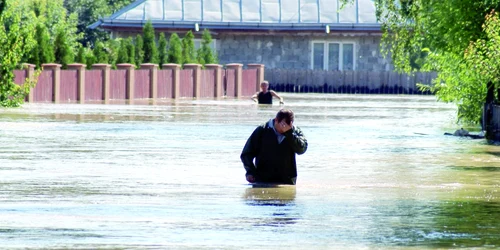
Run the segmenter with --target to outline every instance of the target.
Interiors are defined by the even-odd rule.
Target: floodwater
[[[239,156],[245,142],[255,127],[273,117],[281,106],[259,106],[247,99],[235,100],[200,100],[158,101],[155,105],[97,104],[27,104],[19,109],[0,109],[0,249],[76,249],[80,248],[129,249],[397,249],[470,247],[483,248],[500,247],[499,199],[500,169],[500,148],[484,141],[442,135],[460,128],[455,123],[456,107],[438,102],[431,96],[302,94],[283,93],[287,107],[296,111],[296,126],[300,126],[309,142],[308,152],[297,157],[299,176],[297,186],[254,187],[246,183]]]

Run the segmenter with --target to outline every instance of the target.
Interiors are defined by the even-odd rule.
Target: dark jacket
[[[258,97],[258,103],[261,104],[272,104],[273,100],[272,101],[273,97],[270,91],[265,92],[267,93],[259,92]]]
[[[246,170],[246,174],[255,176],[257,182],[289,184],[294,184],[297,176],[297,172],[295,154],[302,154],[306,152],[308,145],[307,141],[299,127],[294,126],[284,134],[285,138],[281,143],[278,143],[278,139],[273,128],[269,126],[269,121],[261,126],[257,127],[248,139],[245,145],[240,157]]]

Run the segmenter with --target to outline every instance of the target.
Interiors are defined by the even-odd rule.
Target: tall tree
[[[173,33],[170,37],[169,42],[169,46],[167,54],[168,56],[168,62],[182,65],[183,61],[182,48],[182,44],[181,40],[177,34]]]
[[[390,54],[397,69],[401,71],[410,72],[415,70],[412,64],[416,58],[422,58],[422,70],[437,71],[438,75],[431,89],[441,101],[456,103],[458,107],[458,121],[476,123],[480,121],[481,113],[481,107],[486,95],[485,91],[487,79],[478,78],[477,67],[467,67],[464,60],[464,56],[470,43],[482,39],[488,40],[486,33],[482,28],[487,14],[492,10],[500,8],[500,0],[440,1],[414,0],[409,1],[391,0],[375,0],[378,20],[381,22],[383,31],[382,48],[386,55]],[[463,91],[451,91],[455,88],[461,89]]]
[[[154,28],[151,21],[148,21],[145,25],[143,29],[144,45],[144,62],[149,63],[158,64],[159,59],[158,58],[158,51],[157,46],[155,40],[155,33]]]
[[[75,62],[83,64],[86,64],[87,60],[86,55],[86,48],[82,46],[80,46],[78,50],[77,54],[75,58]]]
[[[37,44],[29,54],[26,62],[36,65],[37,68],[40,68],[42,64],[47,63],[51,63],[55,62],[55,58],[54,51],[52,44],[50,41],[50,35],[47,29],[44,24],[39,22],[36,27],[35,33],[35,37]]]
[[[0,106],[7,107],[15,107],[21,105],[24,101],[25,96],[29,93],[30,89],[35,83],[28,80],[21,86],[14,83],[14,71],[18,66],[25,54],[31,52],[36,45],[33,31],[36,27],[34,12],[23,9],[19,2],[15,0],[2,0],[0,4],[0,94]]]
[[[198,62],[199,63],[203,65],[207,64],[211,64],[218,63],[218,59],[217,59],[216,55],[211,46],[212,42],[212,38],[210,33],[206,28],[203,32],[202,37],[201,46],[198,50],[197,54]]]
[[[63,68],[66,68],[68,64],[72,63],[74,58],[74,53],[69,43],[66,38],[66,33],[63,29],[59,29],[56,34],[56,36],[54,40],[54,44],[55,62],[61,64]]]
[[[191,30],[189,30],[185,35],[182,40],[182,48],[183,64],[190,63],[196,63],[196,54],[194,42],[194,36]]]
[[[144,61],[144,50],[143,48],[144,44],[142,35],[138,34],[135,39],[135,62],[137,67],[141,67],[140,66]]]
[[[97,43],[94,49],[93,50],[93,55],[95,59],[95,63],[106,63],[106,65],[109,61],[109,57],[107,52],[105,48],[105,46],[103,42],[97,42]]]
[[[135,49],[136,49],[134,45],[133,41],[134,40],[130,37],[125,40],[125,44],[127,51],[128,57],[129,55],[129,59],[128,63],[133,64],[135,64]]]
[[[120,46],[118,54],[117,62],[116,62],[117,64],[122,63],[128,63],[129,61],[129,57],[128,50],[126,46],[126,41],[125,39],[121,39],[120,42]]]
[[[160,67],[162,67],[162,65],[168,62],[167,59],[168,59],[167,50],[167,41],[163,32],[161,32],[159,36],[158,45],[159,63]]]

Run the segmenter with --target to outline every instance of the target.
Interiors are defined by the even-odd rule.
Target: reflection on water
[[[500,248],[498,219],[500,176],[500,148],[484,141],[447,136],[443,133],[457,130],[455,106],[436,102],[432,96],[337,95],[329,94],[283,94],[288,107],[296,111],[296,125],[301,127],[309,142],[308,152],[297,157],[298,181],[296,186],[248,185],[239,156],[246,140],[256,126],[274,117],[280,106],[259,106],[248,100],[160,100],[153,104],[146,100],[130,105],[119,103],[110,105],[88,104],[28,104],[18,109],[0,109],[0,248],[14,249],[261,249],[406,249],[467,247],[472,248]]]

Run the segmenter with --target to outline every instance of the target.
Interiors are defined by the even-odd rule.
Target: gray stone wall
[[[380,51],[380,36],[361,35],[355,36],[318,36],[310,35],[306,36],[278,35],[228,35],[220,34],[217,38],[217,47],[220,64],[235,63],[235,62],[244,64],[253,63],[259,63],[264,64],[268,68],[303,69],[309,69],[311,66],[311,61],[312,41],[339,42],[354,42],[355,46],[355,52],[356,70],[363,71],[389,71],[393,69],[389,58],[384,58]]]

